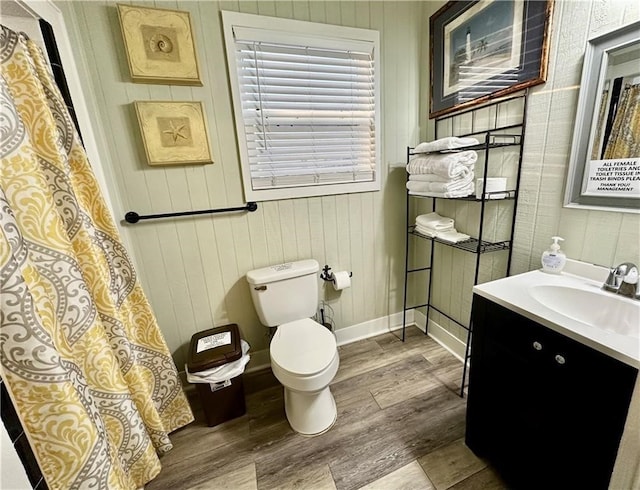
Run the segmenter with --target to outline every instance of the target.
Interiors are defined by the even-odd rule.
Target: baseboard
[[[397,330],[402,328],[402,311],[393,314],[346,327],[335,331],[336,339],[338,346],[346,345],[361,340]],[[450,352],[457,358],[462,361],[465,354],[465,344],[435,322],[430,320],[428,335]],[[257,351],[250,351],[251,358],[245,370],[246,374],[270,368],[270,358],[268,348]],[[406,313],[406,325],[415,325],[425,332],[425,317],[421,312],[409,309]]]
[[[340,329],[335,331],[338,346],[349,344],[361,340],[403,328],[402,327],[402,312],[382,317]],[[413,310],[407,311],[406,324],[410,325],[414,323]]]
[[[448,351],[462,362],[464,362],[464,357],[466,353],[466,344],[456,337],[443,327],[431,319],[429,323],[428,335],[432,338]],[[424,314],[419,311],[414,311],[415,325],[423,331],[425,330],[426,318]]]
[[[268,349],[264,349],[257,351],[250,351],[250,360],[246,367],[245,372],[250,373],[255,371],[259,371],[270,367],[270,355]]]
[[[336,339],[338,346],[349,344],[361,340],[400,329],[402,326],[402,311],[388,316],[378,318],[343,328],[335,331]],[[245,372],[250,372],[262,370],[270,367],[270,359],[268,349],[257,351],[251,351],[251,359]],[[407,310],[406,324],[410,325],[414,324],[413,310]]]

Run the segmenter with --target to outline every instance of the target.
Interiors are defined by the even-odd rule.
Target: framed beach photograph
[[[429,117],[433,118],[490,100],[546,81],[549,31],[553,0],[481,0],[476,1],[450,1],[430,17],[430,71],[431,79]]]
[[[148,101],[136,101],[134,105],[140,127],[144,147],[149,165],[180,165],[213,163],[210,147],[207,128],[202,106],[200,102]]]
[[[117,8],[131,77],[134,83],[146,83],[203,86],[200,77],[190,15],[187,11],[151,8],[119,4]]]

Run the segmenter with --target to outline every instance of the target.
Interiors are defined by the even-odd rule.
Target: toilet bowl
[[[284,387],[285,410],[288,421],[295,431],[304,435],[315,435],[325,432],[333,426],[337,416],[336,405],[329,386],[338,371],[339,359],[335,337],[328,329],[311,319],[302,319],[278,326],[270,346],[271,367],[275,376]]]
[[[270,343],[270,354],[272,371],[284,388],[285,410],[288,421],[294,430],[305,435],[315,435],[325,432],[334,424],[337,415],[336,404],[329,388],[339,366],[339,357],[335,337],[331,331],[310,318],[316,313],[318,305],[319,264],[314,258],[299,261],[275,265],[247,272],[247,278],[256,312],[264,326],[277,328]]]

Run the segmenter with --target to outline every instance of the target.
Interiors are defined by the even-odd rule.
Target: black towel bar
[[[127,212],[125,215],[125,220],[129,223],[134,224],[141,220],[155,219],[162,218],[197,215],[221,213],[227,212],[246,211],[253,212],[257,210],[258,206],[256,202],[249,202],[244,206],[240,207],[236,207],[191,211],[168,213],[145,215],[140,215],[134,211]]]

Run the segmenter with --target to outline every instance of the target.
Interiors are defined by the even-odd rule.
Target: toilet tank
[[[275,265],[250,271],[246,275],[249,285],[253,302],[261,322],[266,326],[272,327],[315,315],[318,304],[318,277],[319,265],[317,261],[312,259]]]

